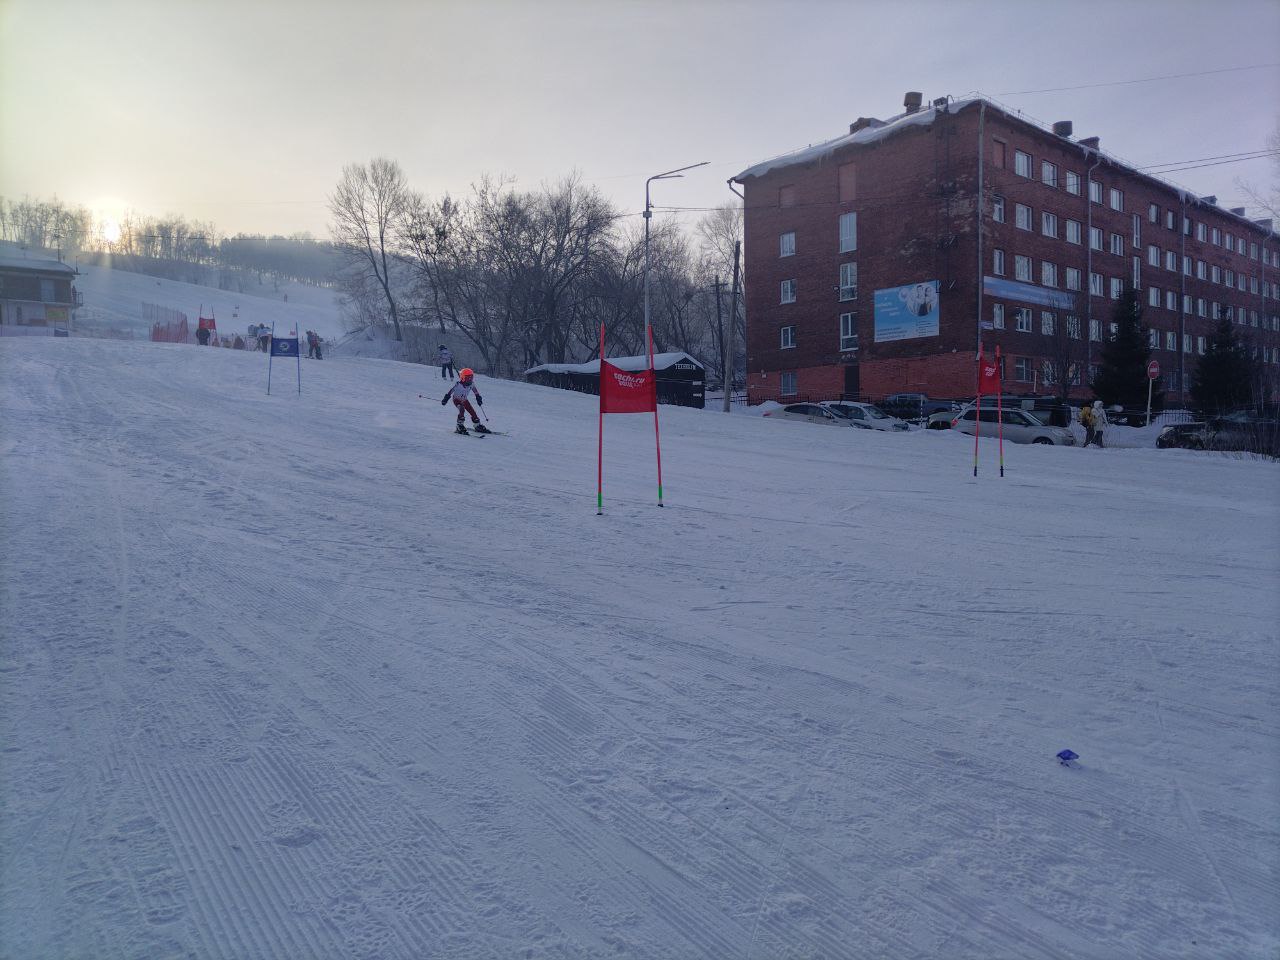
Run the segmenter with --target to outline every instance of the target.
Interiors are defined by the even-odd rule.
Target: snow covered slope
[[[1275,956],[1280,853],[1277,465],[1180,451],[1007,447],[1003,481],[989,443],[975,482],[969,438],[944,433],[878,434],[680,409],[661,410],[666,509],[656,509],[649,417],[611,417],[606,424],[605,516],[594,515],[595,398],[519,384],[479,381],[499,438],[456,437],[433,369],[374,360],[304,362],[301,398],[284,363],[267,398],[262,356],[157,343],[0,340],[2,581],[0,955],[7,957],[750,957],[1135,958]],[[1053,760],[1063,747],[1081,755],[1071,770]]]
[[[104,267],[81,264],[75,286],[84,296],[84,307],[77,312],[78,325],[84,332],[99,324],[121,328],[138,328],[140,337],[149,334],[150,324],[143,319],[143,302],[186,312],[193,333],[202,307],[205,316],[214,315],[221,333],[244,333],[250,324],[275,324],[283,330],[301,322],[302,330],[313,329],[328,339],[344,335],[340,315],[333,291],[301,284],[282,284],[279,297],[263,297]]]

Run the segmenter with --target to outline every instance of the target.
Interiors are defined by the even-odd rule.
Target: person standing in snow
[[[206,327],[199,327],[196,332],[196,337],[199,345],[204,346],[209,345],[210,337],[210,330]]]
[[[476,411],[469,402],[468,393],[474,394],[477,404],[483,407],[483,399],[474,385],[474,372],[469,368],[465,368],[458,374],[458,381],[454,383],[442,399],[441,405],[446,405],[451,398],[457,409],[457,420],[456,431],[461,434],[469,433],[464,424],[464,414],[469,413],[472,421],[472,428],[479,433],[491,432],[480,421]]]
[[[455,377],[453,362],[453,356],[451,351],[446,345],[439,345],[439,361],[441,368],[441,377],[443,380],[447,374],[451,380]]]
[[[1083,447],[1089,446],[1095,439],[1095,434],[1094,419],[1092,407],[1085,406],[1080,409],[1079,419],[1081,424],[1085,429],[1086,435]]]
[[[1099,448],[1104,448],[1103,438],[1104,430],[1108,426],[1109,422],[1101,401],[1095,400],[1093,404],[1093,418],[1094,440]]]

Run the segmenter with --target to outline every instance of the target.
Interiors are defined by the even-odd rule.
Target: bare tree
[[[351,164],[344,167],[341,180],[328,203],[333,219],[331,226],[334,243],[343,255],[351,272],[380,287],[398,341],[403,339],[397,307],[397,296],[393,289],[393,270],[396,260],[396,248],[400,243],[413,197],[398,162],[384,158],[375,158],[366,165]]]
[[[1067,402],[1072,388],[1084,382],[1086,373],[1084,368],[1087,361],[1087,331],[1082,329],[1085,303],[1082,294],[1076,292],[1071,295],[1071,305],[1054,318],[1054,328],[1048,339],[1041,371],[1041,378],[1046,390],[1062,402]]]

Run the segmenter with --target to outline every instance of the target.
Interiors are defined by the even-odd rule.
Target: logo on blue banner
[[[271,342],[271,356],[299,356],[299,339],[295,337],[293,338],[273,338]]]

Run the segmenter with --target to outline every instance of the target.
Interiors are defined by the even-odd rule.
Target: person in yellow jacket
[[[1083,446],[1087,447],[1096,440],[1094,409],[1087,405],[1081,408],[1079,416],[1080,422],[1085,429],[1086,433],[1086,437]]]

